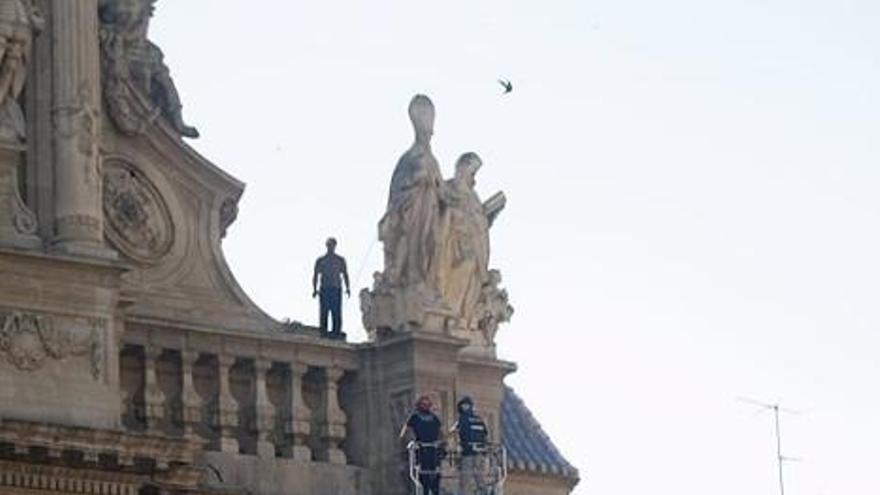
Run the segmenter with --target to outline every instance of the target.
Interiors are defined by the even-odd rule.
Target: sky
[[[415,93],[429,94],[438,109],[433,148],[447,176],[459,154],[474,150],[484,159],[476,187],[484,198],[503,189],[509,202],[492,229],[492,266],[501,270],[517,314],[498,334],[498,356],[520,365],[507,379],[583,477],[574,494],[772,495],[778,492],[772,415],[738,398],[777,402],[799,413],[781,415],[783,454],[798,459],[785,464],[786,494],[839,495],[880,492],[880,260],[880,29],[880,3],[873,0],[624,0],[303,2],[284,0],[190,0],[158,2],[150,37],[162,47],[183,100],[185,116],[204,136],[190,144],[247,185],[237,220],[223,243],[227,260],[246,293],[272,316],[315,324],[318,306],[310,295],[311,270],[327,236],[336,236],[358,291],[382,264],[376,224],[384,211],[391,171],[413,138],[405,107]],[[365,341],[355,297],[346,303],[345,318],[350,340]],[[514,92],[502,97],[498,77],[512,80]]]

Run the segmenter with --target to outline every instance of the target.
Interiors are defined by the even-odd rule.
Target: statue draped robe
[[[453,179],[446,182],[443,195],[444,203],[440,233],[440,247],[436,268],[438,284],[444,301],[453,312],[460,315],[466,325],[474,318],[483,285],[488,281],[489,243],[489,222],[480,199],[474,190],[459,180]]]
[[[442,180],[439,166],[428,145],[417,142],[399,160],[392,177],[387,211],[380,224],[379,238],[385,244],[386,282],[396,286],[407,286],[420,285],[429,290],[437,286],[432,278],[437,242],[440,202],[439,197]]]

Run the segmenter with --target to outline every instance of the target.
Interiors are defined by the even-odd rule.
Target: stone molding
[[[69,492],[102,495],[115,492],[102,491],[110,483],[134,480],[138,487],[142,486],[144,474],[150,474],[152,479],[171,486],[194,487],[204,474],[195,464],[204,444],[197,440],[111,430],[56,425],[25,421],[2,419],[0,423],[0,443],[12,445],[12,449],[1,454],[4,458],[0,463],[0,492],[6,494],[5,487],[51,488],[47,486],[22,484],[41,479],[52,483],[63,493]],[[27,461],[34,448],[45,449],[50,465],[40,465]],[[58,464],[65,462],[65,452],[80,453],[81,457],[75,470]],[[100,468],[102,455],[115,458],[116,470],[109,472]],[[151,460],[150,473],[146,473],[138,466],[137,459]],[[9,459],[11,453],[14,459]]]
[[[111,493],[118,495],[137,495],[140,483],[130,475],[118,474],[108,474],[104,472],[94,472],[84,473],[80,470],[54,466],[46,466],[8,462],[0,462],[0,491],[7,495],[31,495],[36,489],[41,493],[54,493],[65,494],[72,493],[88,495],[102,495]]]

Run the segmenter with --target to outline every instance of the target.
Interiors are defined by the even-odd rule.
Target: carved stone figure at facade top
[[[375,274],[372,290],[362,290],[360,299],[364,325],[374,339],[392,332],[413,330],[445,333],[468,339],[475,347],[491,349],[498,324],[509,319],[513,309],[507,303],[507,294],[499,288],[500,274],[489,270],[490,245],[489,228],[505,205],[505,196],[499,192],[483,203],[475,190],[476,174],[483,163],[476,153],[465,153],[457,162],[453,179],[443,181],[438,164],[431,152],[430,139],[433,130],[434,108],[427,96],[417,95],[410,104],[409,111],[416,133],[416,141],[398,162],[392,177],[388,209],[380,224],[379,233],[385,249],[385,272]]]
[[[109,114],[115,124],[122,132],[132,135],[142,133],[161,115],[181,135],[192,138],[198,137],[198,131],[183,121],[180,99],[161,50],[148,39],[149,22],[153,12],[155,0],[99,0],[100,34],[105,103]]]
[[[454,177],[445,183],[442,192],[440,234],[441,243],[435,267],[437,280],[444,302],[459,319],[459,326],[475,330],[484,316],[478,308],[492,284],[489,267],[490,241],[489,227],[505,205],[504,193],[498,193],[484,205],[475,190],[476,174],[483,164],[477,154],[471,152],[461,155],[456,164]]]
[[[409,104],[409,113],[415,132],[415,141],[399,160],[392,176],[387,212],[380,223],[379,238],[384,243],[385,255],[384,283],[398,287],[410,287],[417,286],[429,290],[435,287],[431,275],[436,250],[439,213],[439,196],[443,179],[436,159],[432,153],[430,145],[434,121],[434,106],[430,99],[423,95],[416,95]]]
[[[493,343],[500,324],[510,321],[514,313],[514,308],[509,303],[509,297],[507,291],[500,288],[502,278],[499,270],[489,270],[487,282],[483,284],[477,307],[476,315],[477,319],[477,326],[487,344]]]
[[[33,34],[42,30],[45,22],[30,0],[0,0],[0,139],[6,142],[20,142],[24,140],[25,134],[24,118],[18,100],[24,87],[28,69],[28,60],[31,55],[31,50]]]
[[[489,253],[489,221],[483,210],[483,206],[474,188],[476,174],[482,165],[480,158],[474,153],[466,153],[459,158],[456,164],[454,177],[446,182],[442,190],[443,205],[440,227],[440,236],[442,243],[439,247],[438,262],[435,266],[436,276],[444,301],[455,314],[460,314],[465,321],[472,316],[479,297],[482,285],[487,281]]]

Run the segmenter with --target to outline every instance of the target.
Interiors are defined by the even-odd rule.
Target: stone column
[[[239,445],[237,433],[238,420],[238,403],[232,395],[230,389],[230,369],[235,362],[235,357],[223,354],[217,355],[218,367],[219,388],[218,405],[218,418],[220,433],[220,451],[230,453],[239,453]]]
[[[338,402],[338,382],[343,374],[343,370],[335,367],[325,368],[324,411],[325,415],[321,437],[326,447],[327,461],[334,464],[346,464],[347,460],[344,452],[339,447],[346,437],[346,425],[347,419]]]
[[[271,361],[259,358],[255,358],[254,362],[256,393],[255,401],[256,423],[258,439],[257,442],[257,456],[264,458],[275,458],[275,446],[273,442],[274,430],[274,408],[269,399],[266,380],[266,376],[272,365]]]
[[[52,110],[54,146],[55,187],[54,244],[57,249],[67,254],[113,258],[113,252],[105,247],[103,236],[102,190],[99,149],[100,129],[100,83],[97,6],[98,0],[51,0],[52,14],[53,64],[53,99]]]
[[[202,419],[202,399],[195,389],[193,375],[193,367],[200,353],[190,350],[181,350],[182,380],[182,395],[183,417],[185,436],[190,437],[194,436],[198,425]]]
[[[294,361],[290,366],[290,380],[291,418],[288,429],[293,441],[293,459],[304,461],[311,461],[311,451],[308,442],[311,431],[311,420],[312,412],[305,403],[302,387],[303,377],[308,369],[307,365]]]
[[[162,423],[165,417],[165,395],[158,384],[156,366],[156,362],[162,352],[162,348],[148,344],[144,348],[145,385],[144,390],[144,397],[146,421],[148,431],[155,433],[161,431],[162,427]]]

